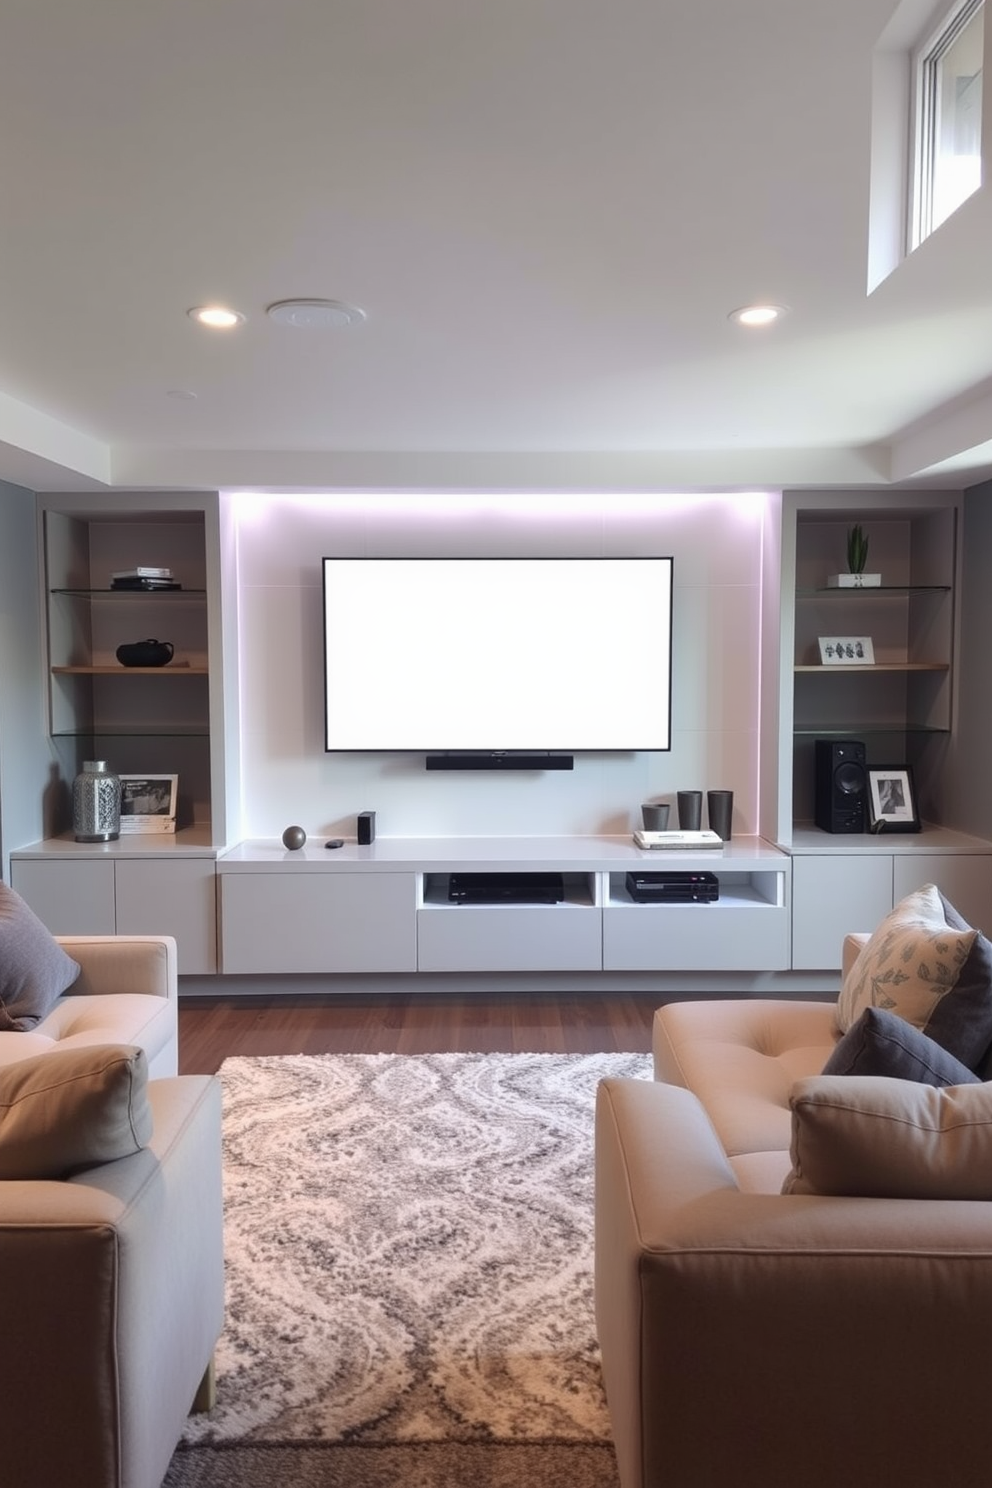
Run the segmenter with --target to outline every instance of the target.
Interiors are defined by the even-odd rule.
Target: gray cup
[[[732,840],[733,791],[724,789],[707,791],[707,806],[709,827],[724,841]]]
[[[701,829],[702,801],[702,792],[698,790],[677,791],[678,819],[680,830],[694,831]]]
[[[644,803],[641,808],[643,824],[644,829],[654,831],[664,831],[668,829],[670,807],[668,803]]]

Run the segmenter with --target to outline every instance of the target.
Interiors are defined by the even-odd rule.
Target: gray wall
[[[9,881],[9,854],[11,850],[43,836],[44,806],[50,779],[50,753],[45,722],[35,506],[34,493],[0,481],[0,876]]]
[[[960,637],[956,706],[958,722],[947,779],[948,805],[956,826],[985,838],[992,837],[992,572],[989,565],[992,552],[992,481],[969,489],[964,494],[963,568],[961,590]]]

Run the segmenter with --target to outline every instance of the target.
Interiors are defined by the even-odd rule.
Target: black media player
[[[626,874],[626,887],[631,899],[638,903],[691,902],[713,902],[719,899],[719,880],[713,872],[663,872],[631,871]]]
[[[564,876],[561,872],[497,873],[470,873],[454,872],[449,875],[448,901],[459,904],[523,904],[528,903],[549,904],[562,902],[564,895]]]

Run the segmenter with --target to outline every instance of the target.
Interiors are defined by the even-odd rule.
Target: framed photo
[[[818,637],[821,665],[874,665],[873,643],[871,637]]]
[[[871,830],[913,832],[921,831],[912,775],[908,765],[872,767],[867,770],[869,815]]]
[[[121,834],[152,833],[175,833],[178,774],[153,774],[137,775],[121,774]]]

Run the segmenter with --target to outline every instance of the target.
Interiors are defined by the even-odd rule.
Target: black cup
[[[724,789],[717,789],[707,791],[707,807],[709,828],[725,841],[732,839],[733,791]]]
[[[667,830],[669,817],[670,807],[668,803],[643,803],[641,810],[644,830],[651,830],[662,831]]]
[[[677,800],[679,829],[692,831],[699,830],[701,826],[702,804],[702,792],[698,790],[677,791]]]

